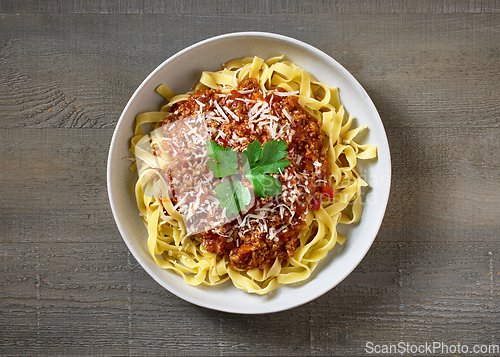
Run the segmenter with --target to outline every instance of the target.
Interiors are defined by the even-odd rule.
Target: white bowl
[[[380,227],[385,211],[389,195],[391,171],[389,147],[381,119],[374,105],[366,92],[351,74],[333,59],[318,49],[297,40],[277,34],[257,32],[242,32],[218,36],[195,44],[179,52],[165,61],[149,75],[137,89],[127,104],[118,122],[111,142],[108,160],[107,175],[108,192],[113,214],[120,232],[126,244],[139,263],[160,285],[179,297],[196,305],[227,312],[252,314],[276,312],[298,306],[319,297],[340,283],[360,262],[370,247]],[[160,269],[153,261],[147,250],[147,232],[139,215],[134,196],[134,185],[138,173],[129,171],[130,161],[123,159],[131,156],[128,150],[135,116],[141,112],[158,110],[163,100],[155,91],[157,85],[164,83],[178,93],[186,93],[199,78],[203,70],[218,70],[223,63],[234,58],[256,56],[265,59],[285,53],[285,58],[311,73],[320,81],[339,88],[341,100],[349,113],[355,116],[357,125],[366,125],[369,129],[364,142],[378,146],[378,159],[360,165],[361,173],[370,186],[364,193],[364,211],[360,223],[348,228],[338,227],[348,237],[345,245],[331,251],[307,281],[283,287],[263,296],[243,292],[228,282],[217,287],[189,286],[178,274]]]

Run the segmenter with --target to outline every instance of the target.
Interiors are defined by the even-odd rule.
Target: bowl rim
[[[392,172],[390,153],[386,132],[379,114],[373,102],[356,78],[332,57],[319,49],[309,44],[288,36],[269,32],[253,31],[227,33],[209,38],[193,44],[177,52],[165,60],[150,73],[135,90],[125,106],[115,127],[110,144],[107,162],[107,185],[108,197],[114,219],[123,240],[134,257],[145,271],[159,284],[173,294],[190,303],[207,308],[220,311],[242,314],[258,314],[278,312],[294,308],[307,303],[321,296],[342,282],[357,267],[372,245],[380,229],[387,208],[390,191]],[[364,95],[364,99],[373,111],[384,135],[380,138],[387,149],[387,156],[383,157],[387,171],[387,189],[383,193],[382,199],[383,203],[379,208],[383,212],[379,221],[373,229],[372,237],[364,250],[358,253],[358,258],[335,284],[327,287],[298,302],[269,310],[265,309],[256,309],[244,310],[209,306],[179,291],[174,291],[169,287],[167,287],[160,277],[146,265],[126,237],[128,236],[123,227],[118,216],[117,199],[114,195],[112,182],[113,175],[112,164],[115,159],[114,150],[117,146],[117,133],[119,128],[124,125],[126,115],[135,99],[149,80],[165,67],[169,63],[198,47],[228,38],[236,37],[260,37],[283,41],[300,47],[336,67],[347,75],[351,81],[357,85]]]

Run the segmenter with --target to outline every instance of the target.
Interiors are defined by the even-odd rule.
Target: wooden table
[[[0,355],[325,355],[363,355],[401,342],[407,355],[426,343],[471,350],[475,344],[500,346],[500,62],[500,1],[453,0],[442,2],[415,1],[409,4],[387,0],[359,2],[340,1],[141,1],[137,0],[39,1],[0,0],[0,188]],[[219,34],[250,30],[274,32],[300,39],[330,54],[357,78],[371,96],[384,123],[392,153],[393,184],[385,219],[373,246],[356,270],[336,288],[314,301],[295,309],[269,315],[238,315],[223,313],[191,305],[160,287],[131,256],[121,238],[112,217],[106,190],[106,164],[111,135],[123,108],[136,87],[162,61],[188,45]]]

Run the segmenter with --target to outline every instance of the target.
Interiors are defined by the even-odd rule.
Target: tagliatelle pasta
[[[279,287],[308,279],[312,272],[336,244],[343,244],[347,238],[337,232],[337,224],[355,224],[362,216],[361,188],[367,185],[357,170],[357,160],[377,158],[376,146],[358,144],[355,139],[365,126],[352,128],[353,117],[347,113],[340,101],[338,89],[318,81],[309,73],[280,56],[264,60],[257,57],[242,58],[229,61],[218,72],[203,72],[200,79],[191,92],[177,96],[163,83],[156,89],[168,102],[157,112],[140,113],[137,117],[130,149],[138,159],[130,169],[137,169],[139,176],[135,189],[137,204],[148,233],[147,246],[152,258],[160,268],[176,272],[190,285],[217,285],[229,280],[238,288],[250,293],[265,294]],[[226,218],[220,211],[222,207],[209,193],[222,182],[214,182],[213,174],[206,169],[207,158],[204,151],[190,152],[193,161],[187,164],[176,158],[178,141],[195,142],[197,137],[210,140],[241,153],[257,136],[263,142],[286,141],[290,167],[268,175],[280,180],[282,195],[274,197],[255,197],[238,215]],[[178,172],[192,171],[193,184],[185,190],[186,182]],[[312,149],[311,138],[319,138],[319,149]],[[152,133],[145,134],[142,125],[151,125]],[[301,127],[309,128],[303,134]],[[299,146],[293,141],[301,139]],[[210,211],[216,205],[216,211]]]

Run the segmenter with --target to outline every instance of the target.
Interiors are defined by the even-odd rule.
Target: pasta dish
[[[353,118],[341,104],[338,89],[318,81],[307,72],[280,56],[266,60],[256,57],[238,58],[225,63],[218,72],[205,72],[189,93],[177,95],[163,83],[155,89],[167,102],[158,111],[142,113],[137,116],[130,149],[136,157],[130,170],[137,170],[139,175],[135,188],[137,204],[148,233],[147,246],[152,258],[159,267],[176,272],[190,285],[217,285],[229,280],[238,288],[250,293],[265,294],[284,285],[306,280],[334,246],[345,242],[346,237],[337,232],[337,225],[358,223],[362,213],[361,188],[367,185],[358,172],[356,160],[377,158],[376,146],[359,144],[357,136],[366,126],[353,127]]]

